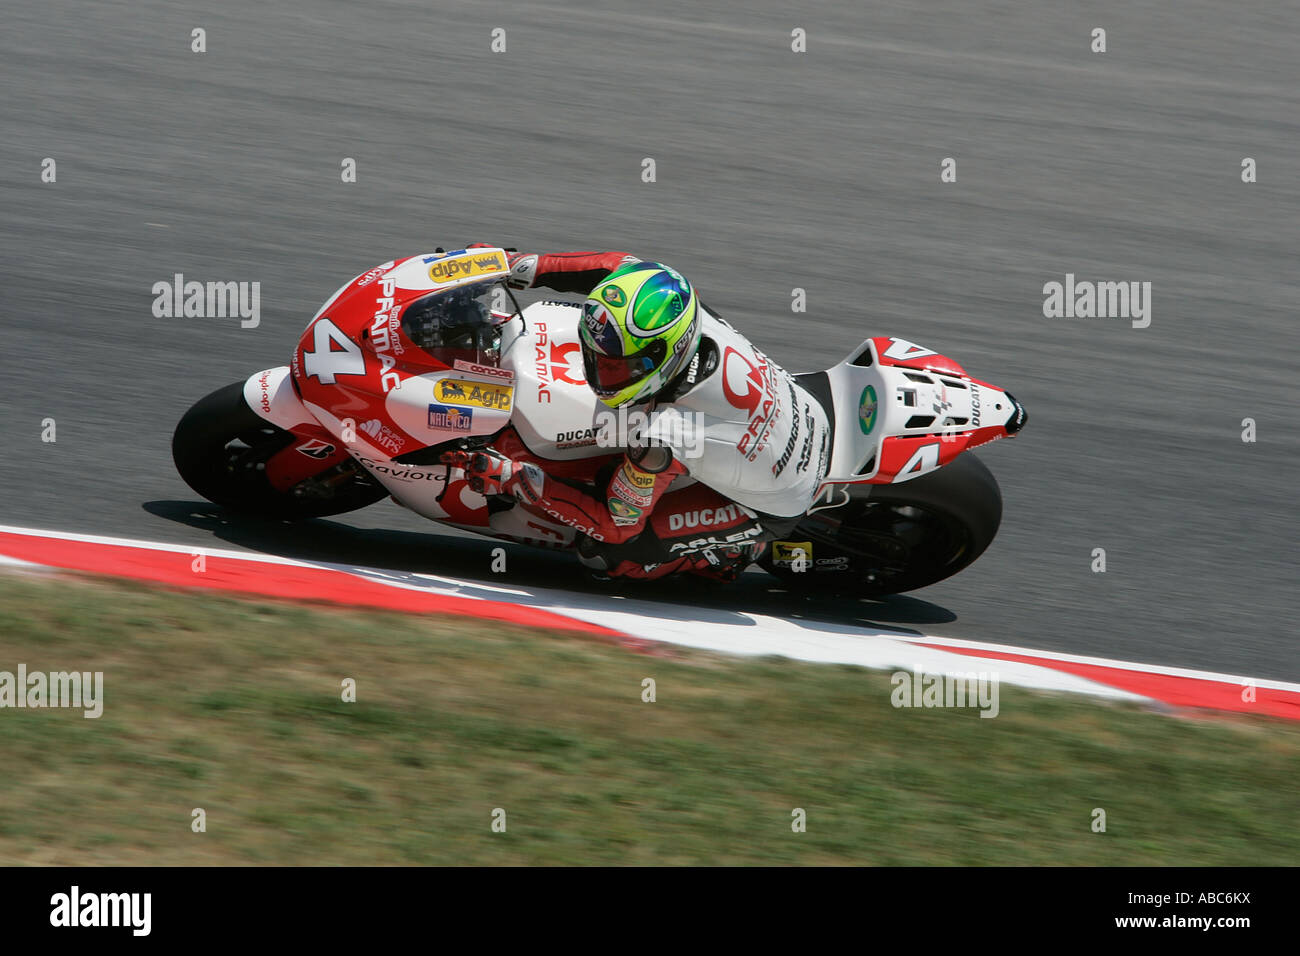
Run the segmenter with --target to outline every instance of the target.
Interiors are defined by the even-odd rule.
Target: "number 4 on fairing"
[[[907,340],[896,337],[890,337],[891,345],[884,352],[885,357],[902,361],[920,358],[938,354],[932,350],[915,344]]]
[[[939,467],[940,449],[939,444],[926,444],[916,450],[905,465],[901,468],[893,479],[893,483],[903,482],[920,476],[934,470]]]
[[[329,319],[320,319],[313,328],[313,351],[303,351],[304,367],[307,375],[315,377],[323,384],[334,384],[338,375],[366,375],[365,358],[360,348],[350,339]]]

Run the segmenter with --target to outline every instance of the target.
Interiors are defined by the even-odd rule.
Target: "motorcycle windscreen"
[[[454,367],[457,359],[497,368],[500,358],[501,327],[521,313],[519,307],[508,287],[500,280],[489,280],[439,291],[416,300],[405,308],[401,321],[402,333],[415,347],[446,367]],[[506,312],[493,312],[494,300],[504,300],[508,307]]]

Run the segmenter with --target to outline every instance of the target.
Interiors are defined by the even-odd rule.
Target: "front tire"
[[[328,516],[352,511],[387,497],[387,491],[348,459],[328,481],[321,481],[319,475],[288,490],[276,489],[268,480],[265,469],[266,462],[296,439],[292,433],[271,424],[251,410],[244,398],[244,382],[237,382],[211,393],[189,409],[177,425],[171,445],[176,468],[189,487],[209,501],[246,515],[291,520]]]
[[[1003,501],[995,478],[983,463],[969,452],[929,474],[900,484],[858,486],[866,489],[843,506],[817,511],[802,520],[785,541],[806,542],[811,546],[802,571],[795,571],[789,562],[780,563],[771,546],[759,564],[794,589],[856,594],[864,596],[900,593],[925,587],[954,575],[974,562],[991,545],[1000,524]]]

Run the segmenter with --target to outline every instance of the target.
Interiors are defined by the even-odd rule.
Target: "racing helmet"
[[[625,264],[608,275],[591,292],[583,306],[579,334],[587,383],[602,402],[613,408],[650,400],[683,370],[699,346],[701,336],[698,298],[689,282],[676,271],[660,263],[645,261]]]

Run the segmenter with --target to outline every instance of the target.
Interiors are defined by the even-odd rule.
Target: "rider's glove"
[[[527,289],[533,287],[537,276],[538,260],[538,254],[527,254],[513,253],[508,256],[510,267],[510,273],[506,281],[508,286],[514,289]]]
[[[514,461],[490,451],[470,452],[460,451],[443,453],[440,457],[442,463],[461,468],[465,473],[471,490],[484,495],[496,495],[509,493],[507,488],[516,470]]]
[[[545,476],[541,469],[533,463],[515,461],[490,450],[474,452],[445,452],[439,457],[442,463],[461,468],[465,473],[471,490],[484,495],[513,495],[518,500],[529,503],[535,503],[542,497]]]

